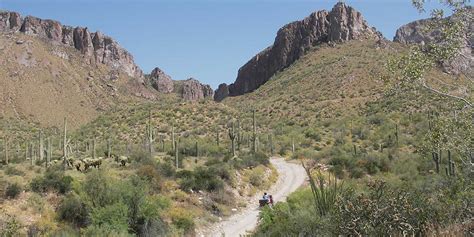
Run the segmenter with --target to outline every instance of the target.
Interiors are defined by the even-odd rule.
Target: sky
[[[290,22],[302,19],[316,11],[325,9],[330,10],[337,1],[333,0],[165,0],[161,1],[143,0],[0,0],[0,9],[19,12],[22,16],[31,15],[42,18],[58,20],[65,25],[88,27],[92,31],[100,31],[112,37],[133,55],[136,62],[145,73],[150,73],[153,68],[159,67],[177,81],[193,77],[215,88],[221,83],[232,83],[236,78],[238,69],[259,52],[272,44],[279,28]],[[361,12],[370,25],[376,27],[388,39],[392,39],[398,27],[414,20],[427,17],[427,14],[420,14],[411,4],[411,0],[345,0],[346,3]]]

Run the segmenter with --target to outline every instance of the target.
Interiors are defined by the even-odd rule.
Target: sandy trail
[[[302,166],[298,164],[286,162],[283,158],[272,158],[271,162],[277,170],[279,174],[278,180],[272,187],[269,192],[269,193],[273,195],[274,202],[285,201],[287,196],[303,184],[306,178],[305,172]],[[251,231],[255,228],[257,224],[259,211],[258,206],[258,200],[262,194],[258,194],[258,196],[254,197],[255,202],[248,205],[249,206],[240,213],[232,216],[228,219],[215,224],[211,229],[215,230],[211,233],[204,236],[221,237],[223,236],[228,237],[237,237],[245,234],[249,231]]]

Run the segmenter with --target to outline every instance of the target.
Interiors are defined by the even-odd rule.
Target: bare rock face
[[[124,49],[114,40],[110,37],[103,34],[101,32],[91,33],[87,28],[79,27],[74,28],[69,26],[64,26],[58,21],[37,18],[32,16],[28,16],[22,19],[19,13],[13,12],[8,12],[4,11],[0,13],[0,31],[3,32],[19,32],[47,39],[54,43],[58,43],[75,48],[85,55],[86,60],[91,63],[104,64],[114,69],[120,70],[132,77],[136,78],[143,83],[143,73],[139,67],[135,64],[133,57],[129,52]]]
[[[151,85],[158,91],[162,93],[172,93],[174,89],[174,83],[170,76],[163,72],[160,68],[157,67],[151,72],[150,77]]]
[[[468,21],[468,25],[464,29],[465,38],[464,39],[457,57],[448,62],[441,62],[442,69],[446,72],[457,75],[460,74],[465,74],[470,77],[474,77],[474,57],[473,53],[474,41],[474,24],[472,16],[474,15],[474,8],[471,7],[466,9],[467,13],[471,16]],[[440,32],[435,29],[431,29],[430,25],[433,21],[429,19],[424,19],[422,20],[415,21],[400,27],[396,32],[394,39],[394,41],[404,44],[427,44],[439,40]],[[448,20],[460,16],[449,16]]]
[[[350,40],[375,39],[379,39],[383,38],[380,33],[373,28],[369,26],[360,13],[341,2],[336,4],[330,12],[324,11],[320,11],[313,13],[305,19],[288,24],[280,29],[277,34],[274,44],[253,57],[250,61],[240,68],[235,82],[227,87],[222,84],[216,92],[216,100],[221,100],[227,96],[235,96],[244,94],[253,91],[268,81],[275,73],[284,69],[289,66],[301,57],[312,47],[322,43],[335,42],[342,42]]]
[[[197,80],[193,78],[186,79],[183,83],[181,94],[182,98],[186,100],[192,101],[196,101],[207,98],[211,98],[215,95],[212,89],[209,85],[204,85],[202,84]]]
[[[229,88],[227,84],[225,83],[223,83],[219,85],[214,95],[214,100],[219,102],[223,100],[224,99],[229,96]]]

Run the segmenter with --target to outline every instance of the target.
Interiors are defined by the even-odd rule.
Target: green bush
[[[5,197],[9,198],[10,199],[14,199],[22,192],[22,188],[19,184],[15,183],[13,183],[8,185],[5,191]]]
[[[59,220],[65,221],[74,225],[74,226],[81,227],[87,226],[90,220],[89,213],[89,208],[78,195],[74,193],[69,193],[63,200],[58,208],[57,212]]]
[[[53,190],[63,194],[71,190],[71,184],[74,179],[70,176],[65,176],[64,172],[58,171],[47,171],[42,177],[38,177],[32,180],[30,184],[32,190],[39,193],[44,193]]]
[[[187,191],[192,190],[196,191],[199,190],[210,191],[214,191],[223,189],[224,185],[223,181],[219,175],[218,169],[211,167],[199,167],[192,171],[182,171],[177,175],[180,179],[179,183],[182,190]]]
[[[114,231],[120,233],[128,231],[128,227],[129,209],[124,203],[120,202],[115,203],[110,205],[103,206],[105,207],[94,208],[91,213],[91,217],[92,225],[108,231]]]

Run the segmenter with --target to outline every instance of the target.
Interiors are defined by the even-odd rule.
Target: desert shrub
[[[92,225],[104,230],[111,232],[123,233],[128,231],[128,224],[129,210],[127,206],[122,202],[118,202],[98,208],[94,208],[91,213],[91,221]]]
[[[190,232],[194,230],[194,225],[193,216],[190,212],[185,209],[181,208],[173,208],[169,213],[170,216],[173,224],[174,225],[179,229],[183,230],[186,233]]]
[[[317,129],[313,128],[308,128],[304,133],[306,137],[311,139],[317,142],[321,141],[321,137],[320,133]]]
[[[176,174],[176,170],[174,166],[168,162],[159,162],[157,165],[158,172],[165,177],[172,177]]]
[[[15,216],[12,216],[7,214],[3,217],[0,218],[0,236],[11,237],[16,236],[20,236],[20,231],[22,227],[20,223]]]
[[[14,183],[7,185],[5,192],[5,197],[9,198],[10,199],[14,199],[22,192],[22,188],[19,184],[15,183]]]
[[[161,189],[161,181],[162,179],[157,165],[148,164],[146,165],[142,165],[138,168],[137,173],[140,177],[148,182],[151,186],[153,190],[157,190],[157,191]]]
[[[88,200],[91,204],[93,208],[102,207],[109,205],[116,202],[120,199],[120,194],[117,192],[116,187],[112,182],[106,175],[105,173],[99,170],[94,170],[88,174],[85,180],[82,184],[82,189],[87,196]]]
[[[231,191],[223,190],[218,190],[210,193],[210,197],[213,202],[228,205],[235,205],[236,201],[236,200],[232,192]]]
[[[269,163],[269,158],[265,153],[261,152],[258,152],[254,154],[253,153],[249,153],[242,155],[238,158],[241,158],[236,160],[233,163],[235,168],[239,169],[251,167],[255,167],[259,165],[268,165]]]
[[[219,173],[216,168],[212,167],[199,167],[192,171],[184,171],[180,172],[178,176],[181,180],[179,181],[181,189],[186,191],[193,190],[198,191],[196,190],[214,191],[218,190],[223,189],[224,185],[223,180],[219,177]]]
[[[4,170],[5,174],[8,175],[13,175],[22,176],[26,174],[22,171],[15,168],[14,166],[8,165]]]
[[[65,197],[58,208],[57,213],[59,220],[65,221],[74,225],[78,227],[84,227],[89,223],[90,219],[89,213],[90,209],[84,201],[76,194],[72,192]]]
[[[263,185],[265,177],[265,170],[261,165],[250,170],[249,171],[248,173],[249,177],[248,176],[250,184],[256,187],[259,187]]]
[[[31,188],[34,192],[42,193],[53,190],[58,192],[64,194],[70,190],[71,190],[71,185],[73,178],[64,174],[64,172],[56,171],[47,171],[44,175],[36,178],[32,180],[30,184]]]
[[[430,200],[426,198],[423,194],[411,191],[388,187],[384,182],[378,181],[369,184],[370,190],[368,194],[350,195],[341,196],[337,204],[338,209],[336,211],[333,219],[338,225],[337,230],[338,234],[347,235],[380,236],[384,235],[401,235],[405,234],[414,235],[421,235],[429,228],[438,221],[438,214]]]

